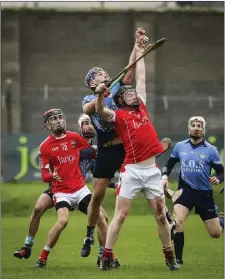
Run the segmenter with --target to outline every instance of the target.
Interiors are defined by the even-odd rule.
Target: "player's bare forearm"
[[[131,84],[133,79],[134,74],[136,65],[130,69],[126,74],[123,79],[123,83],[127,85]],[[132,64],[136,59],[136,43],[135,45],[130,56],[128,65]]]
[[[85,104],[84,104],[82,108],[84,113],[89,115],[94,113],[96,112],[95,107],[96,100],[94,100],[90,102]]]
[[[140,96],[143,102],[146,103],[146,74],[144,58],[141,59],[141,60],[137,62],[136,67],[136,90]],[[136,51],[136,58],[140,57],[142,54],[144,50],[144,48],[138,48],[137,46]]]
[[[136,59],[137,58],[136,53],[136,48],[139,47],[143,47],[144,45],[143,41],[145,37],[145,30],[143,28],[139,27],[138,27],[135,33],[135,43],[134,47],[130,56],[128,65],[132,64]],[[134,74],[135,72],[136,64],[128,71],[123,79],[123,83],[126,84],[131,84],[133,79]]]
[[[96,100],[96,112],[100,115],[101,115],[103,119],[110,122],[111,121],[112,121],[113,116],[114,112],[111,110],[104,107],[104,91],[103,93],[99,93]]]

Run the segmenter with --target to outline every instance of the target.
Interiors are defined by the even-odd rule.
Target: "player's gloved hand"
[[[164,189],[168,189],[169,184],[167,175],[163,175],[162,178],[162,184]]]
[[[110,94],[109,90],[107,86],[103,81],[102,83],[98,84],[95,89],[95,94],[104,94],[104,97],[106,97]]]
[[[92,145],[91,147],[97,151],[97,145]]]
[[[57,168],[55,168],[53,172],[53,177],[56,181],[61,182],[63,181],[61,179],[57,172]]]
[[[147,43],[148,42],[148,38],[145,34],[145,30],[143,28],[139,27],[138,27],[135,34],[136,39],[135,41],[136,45],[139,50],[144,50],[144,43]]]
[[[209,178],[209,182],[213,185],[218,185],[220,182],[218,178],[214,176],[213,176]]]

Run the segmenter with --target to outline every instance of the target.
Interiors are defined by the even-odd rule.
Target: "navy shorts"
[[[49,188],[42,193],[44,194],[45,192],[45,194],[49,195],[52,200],[53,200],[53,195],[50,189]]]
[[[195,206],[195,213],[199,215],[203,221],[204,221],[218,217],[213,196],[213,191],[206,191],[194,190],[187,186],[183,187],[184,186],[177,188],[181,189],[182,187],[183,191],[180,197],[176,200],[174,204],[180,204],[184,206],[190,210],[191,211]]]
[[[125,153],[124,148],[122,144],[112,145],[114,146],[104,147],[99,147],[98,149],[97,156],[93,171],[93,177],[96,178],[105,178],[112,179],[114,176],[117,170],[121,170],[120,169],[125,157]]]

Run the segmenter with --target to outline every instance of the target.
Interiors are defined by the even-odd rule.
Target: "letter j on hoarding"
[[[20,180],[23,176],[27,174],[28,170],[28,147],[26,146],[20,146],[15,149],[20,152],[20,170],[18,174],[13,178],[16,180]],[[24,136],[21,136],[19,139],[19,143],[22,144],[26,144],[28,140],[28,138]]]

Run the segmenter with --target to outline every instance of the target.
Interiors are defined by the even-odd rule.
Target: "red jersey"
[[[124,161],[124,165],[129,164],[133,164],[141,162],[164,151],[156,133],[156,132],[150,120],[147,110],[146,105],[142,102],[140,105],[138,110],[115,110],[115,128],[116,132],[122,140],[125,150],[126,154]]]
[[[81,172],[79,164],[80,156],[80,150],[85,148],[89,148],[90,146],[86,140],[76,132],[66,132],[66,134],[60,138],[55,138],[52,134],[40,145],[40,166],[42,174],[42,180],[45,182],[51,182],[51,189],[52,193],[62,192],[63,193],[72,193],[77,191],[81,189],[86,183],[84,178]],[[49,173],[49,168],[53,174],[53,172],[56,167],[57,172],[62,181],[63,182],[59,182],[54,179],[51,173]]]

